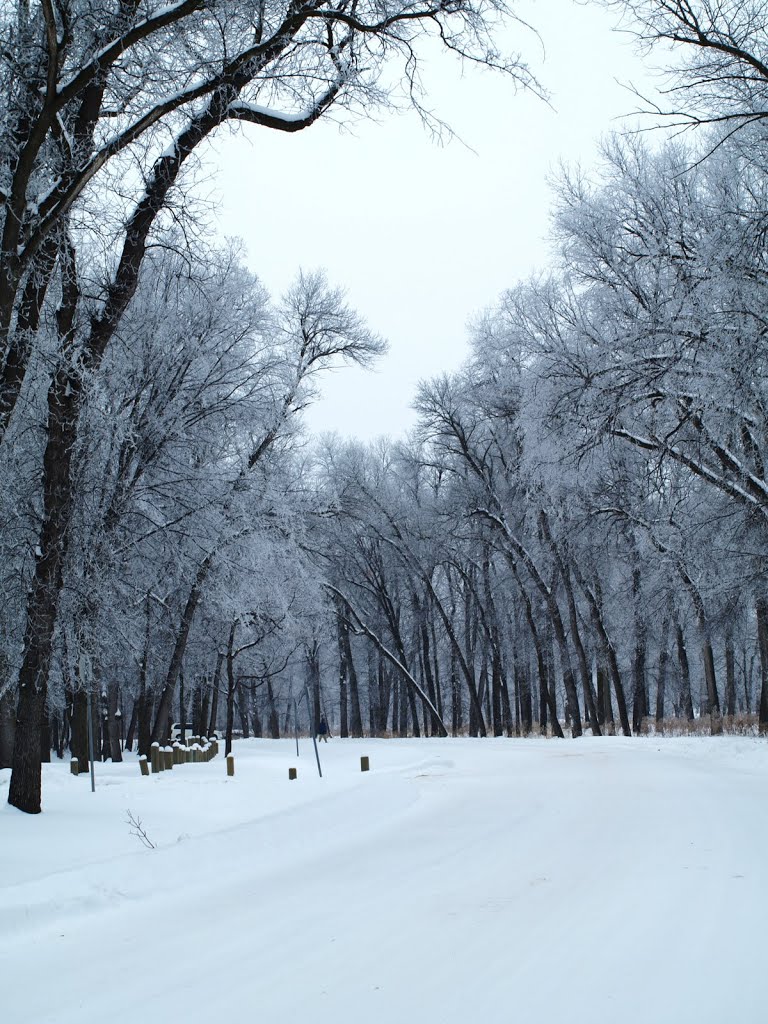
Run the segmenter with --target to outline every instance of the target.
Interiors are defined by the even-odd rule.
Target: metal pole
[[[94,752],[93,724],[92,717],[92,703],[90,685],[87,691],[88,738],[89,750],[90,777],[91,783],[91,791],[95,792]]]
[[[308,689],[306,683],[304,689],[307,702],[309,718],[312,731],[312,738],[316,757],[319,776],[322,778],[322,773],[316,737],[317,726],[313,719],[312,708]]]

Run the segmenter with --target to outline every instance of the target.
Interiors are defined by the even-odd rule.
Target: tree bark
[[[681,623],[677,620],[675,625],[678,660],[680,671],[680,689],[682,709],[688,721],[693,721],[694,715],[692,700],[690,677],[690,671],[686,645]]]
[[[725,644],[725,655],[726,683],[724,699],[725,709],[725,715],[732,721],[736,711],[736,683],[735,660],[735,652],[732,626],[730,624],[726,627]]]
[[[120,733],[121,713],[119,706],[119,696],[118,685],[114,682],[109,682],[107,691],[108,695],[107,701],[108,715],[107,719],[110,755],[113,763],[122,763],[121,737]]]
[[[15,726],[14,708],[15,702],[15,695],[10,686],[0,698],[0,768],[8,768],[12,767]]]
[[[761,598],[756,603],[756,610],[761,672],[761,689],[758,718],[758,728],[761,735],[768,734],[768,601]]]
[[[669,662],[669,649],[668,645],[669,629],[669,619],[665,614],[662,624],[660,643],[658,669],[656,699],[656,711],[655,715],[656,729],[659,734],[663,734],[663,729],[667,674]]]

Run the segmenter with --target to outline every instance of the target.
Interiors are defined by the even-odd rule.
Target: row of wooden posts
[[[185,747],[176,742],[171,746],[161,747],[158,742],[151,744],[149,764],[145,754],[140,757],[139,762],[142,775],[150,775],[149,765],[153,774],[166,770],[171,770],[174,766],[187,763],[201,763],[209,761],[218,754],[218,739],[209,740],[203,737],[192,737],[190,745]]]
[[[190,763],[203,763],[209,761],[218,754],[218,740],[193,737],[192,746],[183,746],[175,742],[172,746],[161,747],[158,742],[152,743],[149,763],[145,754],[139,757],[140,773],[147,777],[150,773],[150,763],[152,774],[172,769],[175,765]],[[234,777],[234,754],[226,755],[227,776]],[[370,771],[369,757],[361,755],[360,762],[361,772]],[[71,761],[71,774],[79,775],[79,762],[75,756]],[[297,768],[291,767],[288,771],[289,780],[297,780]]]

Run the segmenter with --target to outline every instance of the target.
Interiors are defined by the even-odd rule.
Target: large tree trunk
[[[0,699],[0,768],[10,768],[12,764],[15,726],[14,706],[16,698],[13,690],[9,687]]]
[[[75,442],[81,390],[79,376],[60,367],[48,390],[47,415],[47,438],[43,460],[42,494],[43,498],[42,524],[28,601],[23,649],[24,655],[20,671],[13,762],[8,801],[13,806],[28,813],[39,813],[41,809],[41,735],[59,593],[62,589],[64,565],[68,546],[68,530],[72,497],[70,471]]]

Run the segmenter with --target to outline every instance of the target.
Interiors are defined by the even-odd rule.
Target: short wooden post
[[[152,773],[160,773],[163,769],[163,763],[159,744],[157,741],[151,744],[151,763]]]
[[[369,756],[361,756],[360,760],[361,766],[361,772],[366,772],[370,770],[369,760]]]
[[[163,750],[163,766],[165,770],[172,770],[174,762],[173,757],[173,751],[171,747],[164,747]]]
[[[227,772],[227,776],[233,777],[235,773],[235,768],[234,755],[230,753],[226,758]]]
[[[297,770],[294,766],[288,769],[288,776],[289,780],[297,780]]]
[[[142,776],[149,776],[149,767],[146,755],[141,755],[139,759],[139,764]]]
[[[191,747],[185,747],[184,753],[185,763],[191,763],[193,760],[193,753]]]
[[[182,763],[181,747],[179,743],[175,742],[172,747],[173,753],[173,764],[176,765]]]
[[[79,775],[79,761],[77,757],[72,757],[70,764],[70,770],[72,775],[77,776]]]

